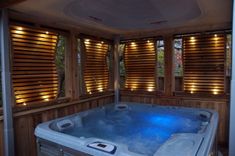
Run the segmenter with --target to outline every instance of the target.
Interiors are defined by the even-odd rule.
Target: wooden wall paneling
[[[53,110],[49,110],[42,112],[42,122],[45,122],[53,119],[57,117],[58,117],[57,111],[56,113],[55,110],[51,109]]]
[[[15,154],[19,156],[22,155],[22,156],[26,156],[30,155],[30,145],[32,140],[28,140],[30,139],[29,134],[29,127],[31,127],[30,123],[29,125],[29,120],[30,116],[25,116],[15,119],[14,120],[14,128],[15,146],[16,144],[15,150]]]
[[[98,107],[98,101],[92,101],[91,104],[91,108],[95,108]]]
[[[82,111],[85,111],[90,109],[90,102],[86,102],[82,104]]]
[[[58,117],[61,117],[73,114],[81,111],[82,110],[78,107],[76,106],[78,105],[72,105],[64,107],[63,107],[59,109],[55,110],[58,111]]]
[[[98,102],[98,107],[100,107],[104,106],[104,103],[110,103],[107,101],[109,101],[108,97],[106,101],[108,102],[105,102],[105,99],[99,99]]]
[[[36,139],[34,135],[34,130],[36,126],[40,123],[55,119],[59,117],[61,117],[76,113],[82,111],[83,111],[113,102],[114,100],[114,95],[104,97],[96,98],[82,102],[73,103],[69,105],[62,107],[54,108],[44,111],[35,112],[24,115],[15,116],[14,118],[15,142],[15,148],[17,156],[36,156]],[[0,121],[0,139],[1,139],[3,133],[1,133],[2,131],[2,121]],[[3,144],[0,140],[0,151],[3,147]],[[1,153],[0,156],[2,155]]]
[[[70,110],[71,107],[73,108],[75,106],[71,105],[73,106],[69,106],[63,108],[64,114],[63,113],[62,117],[65,116],[70,115],[71,111],[70,113],[71,108]]]
[[[104,106],[109,103],[114,103],[114,101],[110,96],[109,98],[103,99],[103,103],[101,100],[103,106]]]
[[[129,93],[129,94],[121,92],[121,102],[129,102],[146,103],[146,102],[159,105],[166,105],[177,106],[188,107],[203,108],[207,108],[212,109],[218,112],[219,116],[219,123],[217,136],[219,145],[227,147],[228,143],[228,133],[229,111],[229,107],[227,99],[203,98],[182,97],[172,97],[174,96],[168,97],[157,97],[154,95],[150,96],[148,95],[144,95]]]
[[[58,108],[57,110],[58,116],[59,118],[65,116],[66,114],[66,107],[61,107],[63,108]]]
[[[173,98],[159,98],[158,104],[163,105],[168,105],[175,106],[179,105],[180,101],[179,103],[179,99]]]
[[[36,142],[36,138],[34,134],[34,131],[36,127],[34,123],[34,121],[32,115],[31,115],[27,117],[28,119],[28,135],[29,145],[28,149],[29,151],[29,155],[33,155],[32,156],[37,152],[36,146],[37,148]]]
[[[3,144],[4,137],[3,139],[4,135],[3,137],[4,132],[3,127],[3,121],[0,121],[0,156],[4,156],[4,142]]]

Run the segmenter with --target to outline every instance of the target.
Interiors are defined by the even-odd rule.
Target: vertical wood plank
[[[16,147],[15,148],[15,154],[18,156],[28,156],[30,155],[28,147],[29,149],[31,142],[32,141],[34,140],[29,140],[29,128],[31,128],[28,122],[28,116],[23,116],[14,120],[15,140]]]
[[[0,121],[0,156],[4,156],[4,150],[3,137],[4,132],[3,131],[3,123],[4,122]]]
[[[70,33],[69,38],[68,36],[67,41],[66,46],[67,44],[66,51],[65,59],[66,73],[66,81],[65,85],[66,95],[67,97],[71,97],[71,100],[79,99],[79,84],[78,77],[77,60],[77,41],[75,32],[71,30]]]
[[[164,56],[165,60],[164,58],[165,64],[165,79],[164,81],[165,95],[169,96],[173,95],[174,87],[175,86],[174,83],[175,82],[174,77],[173,68],[174,70],[173,66],[174,62],[173,53],[173,37],[171,36],[165,36],[164,39],[164,46],[165,54]]]

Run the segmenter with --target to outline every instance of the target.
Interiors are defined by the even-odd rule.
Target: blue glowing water
[[[197,115],[191,112],[186,112],[179,110],[161,109],[157,109],[149,108],[144,110],[138,111],[133,110],[131,111],[126,111],[108,110],[105,116],[98,113],[91,114],[83,118],[83,127],[78,127],[65,131],[64,133],[78,137],[94,137],[103,139],[118,143],[124,144],[128,146],[129,151],[150,156],[152,156],[155,152],[172,134],[177,133],[196,133],[200,129],[201,121],[199,120]]]

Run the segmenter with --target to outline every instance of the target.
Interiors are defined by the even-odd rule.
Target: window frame
[[[58,94],[57,94],[54,99],[47,101],[28,102],[25,106],[25,104],[17,104],[16,101],[13,85],[13,81],[12,74],[11,75],[11,83],[12,87],[11,88],[13,97],[13,104],[12,102],[13,107],[17,109],[21,107],[27,108],[31,108],[44,106],[57,104],[59,103],[68,102],[71,97],[67,94],[69,92],[67,87],[68,76],[66,76],[66,74],[68,71],[68,58],[67,53],[71,52],[70,51],[70,49],[68,45],[68,41],[70,34],[66,31],[64,31],[60,29],[43,26],[38,25],[34,26],[32,23],[32,25],[29,23],[25,24],[24,22],[16,22],[13,20],[12,19],[9,23],[9,28],[10,42],[9,40],[10,48],[10,59],[11,73],[13,69],[13,54],[14,52],[13,47],[13,43],[11,33],[11,29],[10,27],[15,25],[16,26],[42,31],[49,32],[57,34],[59,40],[59,35],[62,35],[65,39],[65,43],[64,62],[64,71],[65,75],[64,84],[65,87],[64,88],[65,96],[63,97],[57,97]],[[55,56],[56,54],[56,53],[58,41],[57,42],[55,48]],[[56,70],[55,70],[57,75],[58,77],[57,69],[55,66]],[[58,81],[58,87],[59,87],[59,79]],[[58,93],[59,93],[59,88],[56,88],[58,89]],[[57,64],[54,61],[55,65]]]

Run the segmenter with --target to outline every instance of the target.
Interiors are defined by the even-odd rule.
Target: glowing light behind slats
[[[85,50],[84,71],[83,75],[85,83],[86,89],[87,94],[92,94],[98,92],[103,92],[107,90],[108,89],[109,79],[109,74],[108,67],[106,59],[107,59],[109,44],[108,44],[103,41],[91,39],[84,39]]]
[[[58,36],[58,34],[36,28],[27,27],[15,25],[11,25],[10,30],[12,45],[12,80],[16,102],[16,105],[30,105],[31,103],[44,102],[50,101],[55,99],[57,95],[58,91],[58,77],[56,69],[55,60],[55,53]]]
[[[152,92],[156,90],[155,78],[155,74],[156,58],[155,44],[153,40],[141,40],[137,41],[127,42],[125,46],[124,55],[124,61],[126,72],[125,88],[128,90],[133,91],[139,90]]]
[[[188,36],[183,38],[184,54],[184,91],[192,94],[199,93],[207,93],[216,95],[224,93],[225,71],[225,34],[210,34],[208,35],[204,35]]]

